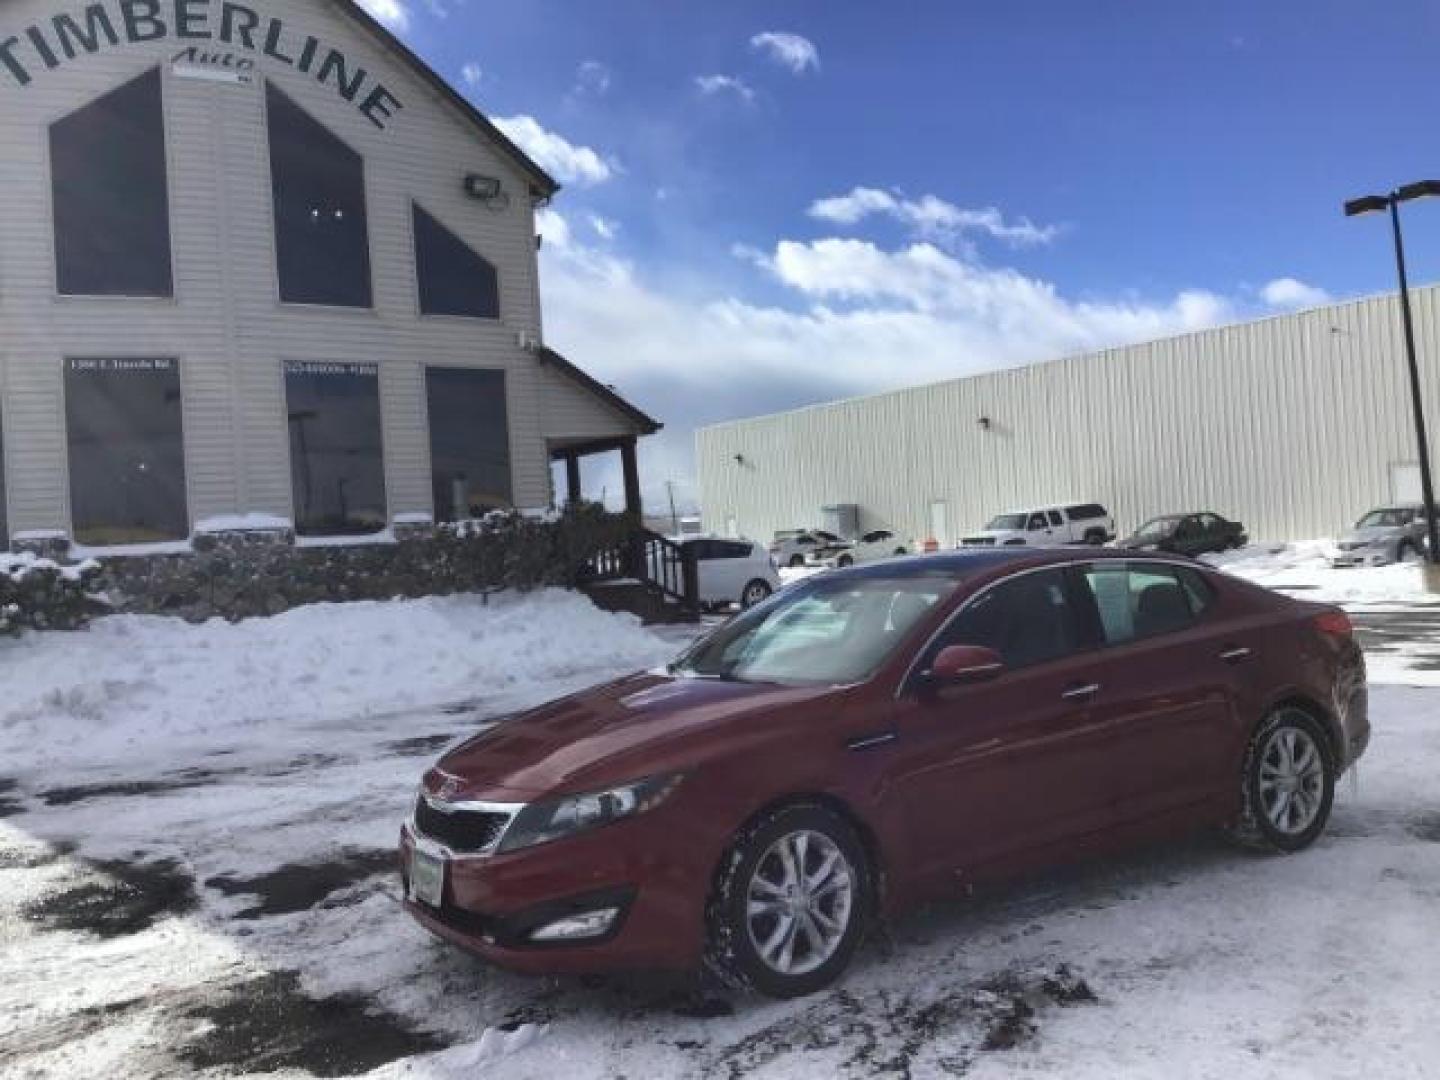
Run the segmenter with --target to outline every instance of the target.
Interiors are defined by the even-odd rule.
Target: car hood
[[[794,687],[672,676],[659,672],[640,673],[568,696],[502,721],[447,753],[425,777],[425,788],[434,791],[446,783],[448,799],[522,800],[541,795],[591,791],[660,773],[691,768],[713,755],[732,752],[772,738],[782,719],[772,714],[837,691],[831,687]]]

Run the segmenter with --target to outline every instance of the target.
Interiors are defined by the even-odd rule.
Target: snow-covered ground
[[[1249,856],[1208,838],[1057,873],[907,917],[862,949],[852,972],[835,990],[792,1004],[698,995],[686,983],[654,978],[531,980],[498,973],[429,938],[398,910],[390,850],[421,770],[442,746],[496,715],[671,656],[689,631],[654,632],[567,594],[315,606],[270,619],[194,626],[155,617],[107,617],[85,632],[0,641],[0,1071],[5,1076],[134,1077],[253,1072],[430,1077],[932,1077],[1320,1077],[1440,1075],[1440,798],[1439,614],[1412,567],[1332,571],[1299,546],[1277,554],[1248,550],[1226,560],[1226,570],[1354,609],[1372,658],[1374,741],[1355,785],[1345,783],[1328,833],[1312,851],[1290,859]]]

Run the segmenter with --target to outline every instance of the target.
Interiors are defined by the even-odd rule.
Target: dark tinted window
[[[372,306],[363,164],[362,157],[272,85],[267,83],[267,108],[279,295],[283,302],[356,307]]]
[[[1104,507],[1098,504],[1080,504],[1066,508],[1066,513],[1071,521],[1082,519],[1102,518],[1107,516]]]
[[[1095,600],[1105,640],[1110,645],[1184,629],[1194,622],[1195,611],[1175,569],[1163,566],[1131,566],[1115,564],[1092,566],[1085,571],[1084,578]],[[1199,587],[1208,590],[1208,585],[1202,582]]]
[[[426,371],[433,495],[436,520],[451,521],[478,516],[492,509],[512,505],[511,470],[504,372],[498,370],[431,368]]]
[[[984,646],[998,651],[1009,668],[1020,668],[1061,657],[1081,649],[1083,641],[1075,611],[1069,601],[1062,570],[1047,570],[1018,576],[995,586],[968,604],[952,622],[932,649],[932,655],[945,645],[964,644]]]
[[[57,291],[69,295],[171,296],[173,292],[169,231],[164,130],[160,71],[155,68],[52,124],[49,133]]]
[[[1035,512],[1030,517],[1027,526],[1029,530],[1040,530],[1048,527],[1047,518],[1043,512]]]
[[[188,534],[179,367],[174,359],[88,358],[67,360],[64,381],[73,539],[83,544],[104,545],[180,539]]]
[[[0,417],[0,552],[8,547],[8,531],[6,509],[5,464],[4,449],[3,417]]]
[[[1047,512],[1050,524],[1053,526],[1060,526],[1064,524],[1062,517],[1058,511],[1051,510]]]
[[[499,317],[498,281],[495,267],[419,206],[413,204],[413,221],[416,268],[421,313],[493,318]]]
[[[354,535],[378,531],[387,525],[378,377],[376,365],[333,363],[287,363],[285,376],[296,531],[308,535]]]

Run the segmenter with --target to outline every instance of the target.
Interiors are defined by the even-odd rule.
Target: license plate
[[[436,908],[442,906],[446,861],[444,855],[415,845],[411,852],[409,871],[409,892],[411,900]]]

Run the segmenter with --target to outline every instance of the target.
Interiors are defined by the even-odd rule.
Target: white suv
[[[1115,536],[1114,522],[1104,507],[1096,503],[1082,504],[1074,503],[1003,513],[992,519],[985,528],[962,538],[961,546],[1047,546],[1083,543],[1098,545],[1111,541]]]
[[[908,548],[904,540],[889,530],[875,530],[862,536],[853,545],[843,548],[824,549],[806,558],[807,564],[835,568],[841,568],[862,562],[866,562],[908,554]]]

